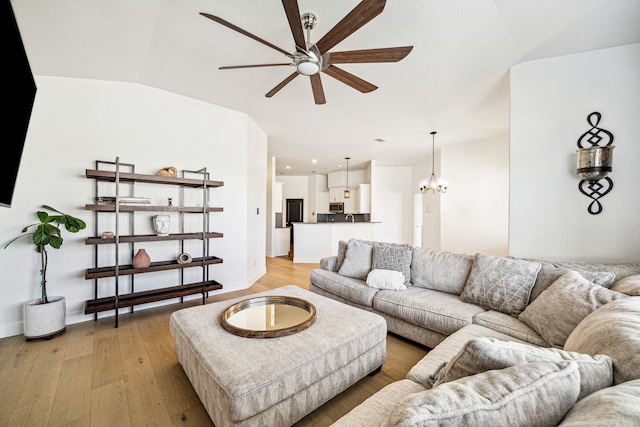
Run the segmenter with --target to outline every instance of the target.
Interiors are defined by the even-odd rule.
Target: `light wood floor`
[[[66,331],[50,340],[35,340],[27,342],[22,335],[0,339],[0,426],[213,426],[211,421],[175,356],[172,339],[168,327],[169,316],[175,310],[199,304],[199,300],[120,315],[119,328],[114,328],[112,318],[69,325]],[[427,348],[390,334],[387,339],[387,360],[380,373],[362,380],[298,422],[296,426],[328,426],[375,392],[393,381],[404,378],[409,369],[427,353]],[[211,296],[207,302],[218,301],[292,284],[308,289],[310,272],[319,264],[294,264],[289,258],[266,258],[267,273],[248,290]]]

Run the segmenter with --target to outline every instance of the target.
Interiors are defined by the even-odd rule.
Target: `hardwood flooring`
[[[50,340],[26,341],[22,335],[0,339],[0,426],[213,426],[211,421],[175,356],[172,339],[168,327],[169,317],[173,311],[201,303],[200,299],[121,315],[118,328],[113,328],[113,317],[69,325],[66,331]],[[427,353],[427,348],[389,333],[387,340],[387,360],[379,374],[365,378],[298,422],[297,427],[328,426],[384,386],[405,376],[409,369]],[[248,290],[215,295],[208,298],[207,302],[224,300],[291,284],[308,289],[310,272],[319,264],[295,264],[287,257],[266,259],[267,273]]]

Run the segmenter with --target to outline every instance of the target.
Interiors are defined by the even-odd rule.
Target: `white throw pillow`
[[[390,290],[406,290],[405,279],[404,275],[401,272],[393,270],[375,269],[369,272],[366,279],[366,283],[369,287]]]

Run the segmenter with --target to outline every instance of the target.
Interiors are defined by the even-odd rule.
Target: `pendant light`
[[[429,179],[424,178],[420,180],[419,184],[419,188],[422,194],[427,191],[445,193],[448,187],[447,181],[442,178],[438,179],[435,173],[435,134],[438,132],[431,132],[432,138],[432,173]]]
[[[350,157],[345,157],[345,158],[347,162],[347,171],[346,188],[344,191],[344,198],[346,199],[350,198],[350,190],[348,181],[349,179],[349,165],[348,167]]]

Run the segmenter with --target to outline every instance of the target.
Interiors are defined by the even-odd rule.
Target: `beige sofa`
[[[549,261],[490,256],[485,254],[464,255],[381,242],[370,242],[354,239],[341,243],[337,256],[324,258],[319,269],[313,271],[310,280],[311,291],[378,314],[386,319],[389,331],[430,347],[429,353],[409,371],[405,379],[392,383],[372,396],[338,421],[335,426],[430,425],[545,425],[590,426],[640,425],[640,264],[553,263]]]

